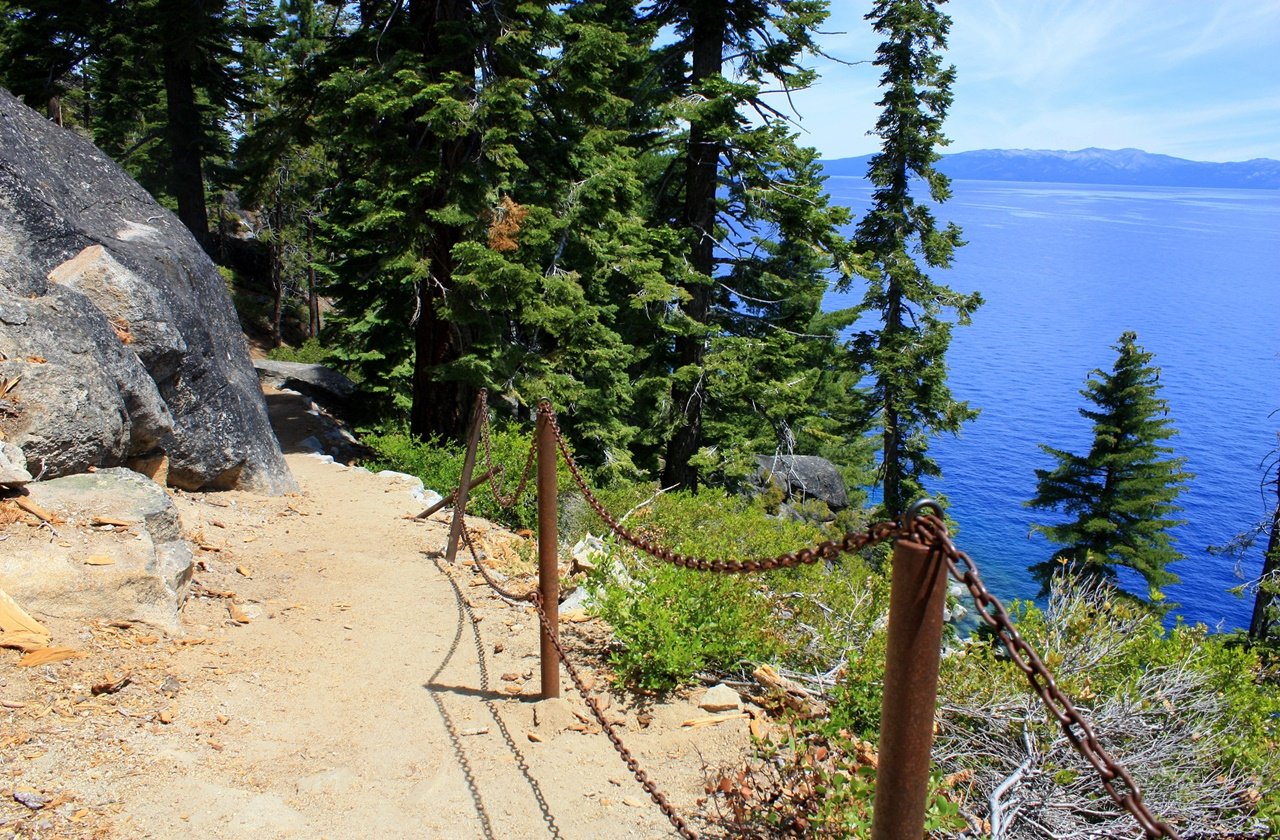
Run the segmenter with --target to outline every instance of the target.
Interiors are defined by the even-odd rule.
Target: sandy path
[[[287,456],[303,494],[273,499],[238,493],[176,495],[185,529],[200,549],[196,581],[210,594],[235,592],[234,608],[247,623],[234,622],[226,597],[193,597],[183,612],[186,640],[207,639],[205,644],[149,643],[144,628],[79,630],[94,657],[44,667],[53,680],[0,665],[0,698],[22,701],[0,724],[27,738],[10,747],[11,791],[20,785],[66,801],[34,814],[9,799],[0,806],[0,839],[16,825],[30,836],[261,838],[504,837],[624,838],[673,836],[669,824],[630,775],[604,736],[572,715],[586,708],[579,698],[538,703],[536,619],[529,608],[502,603],[463,565],[447,576],[434,557],[448,536],[444,514],[428,524],[402,518],[421,509],[402,483],[293,452]],[[747,745],[746,720],[689,730],[681,721],[707,715],[686,698],[640,711],[610,694],[611,714],[623,723],[622,735],[674,803],[689,812],[702,792],[702,765],[729,762]],[[135,673],[132,685],[85,708],[49,695],[49,684],[78,689],[109,671]],[[286,453],[314,430],[295,397],[270,396]],[[566,626],[566,636],[594,629],[589,623]]]

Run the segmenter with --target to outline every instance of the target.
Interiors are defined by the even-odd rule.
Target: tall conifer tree
[[[1095,369],[1081,393],[1094,407],[1079,412],[1093,423],[1093,441],[1087,454],[1079,455],[1042,445],[1042,449],[1058,462],[1052,470],[1037,470],[1037,493],[1027,506],[1058,511],[1072,518],[1063,524],[1033,526],[1062,547],[1053,560],[1031,567],[1046,589],[1055,570],[1068,569],[1114,582],[1117,567],[1127,567],[1141,574],[1154,597],[1162,586],[1178,581],[1165,567],[1182,556],[1172,546],[1169,529],[1183,522],[1172,517],[1181,509],[1174,502],[1191,475],[1183,471],[1184,458],[1169,457],[1174,451],[1161,443],[1177,433],[1169,421],[1167,403],[1159,397],[1159,370],[1150,364],[1154,357],[1136,344],[1137,334],[1126,331],[1115,346],[1118,356],[1110,373]]]
[[[847,211],[829,205],[812,151],[800,147],[785,115],[770,105],[763,91],[767,86],[787,91],[811,85],[816,74],[802,65],[805,55],[817,52],[816,31],[828,15],[826,0],[664,0],[649,6],[648,18],[676,34],[656,52],[671,111],[689,125],[672,148],[671,167],[658,188],[658,212],[684,233],[683,271],[672,277],[675,286],[664,324],[669,348],[654,347],[649,374],[669,381],[663,482],[692,488],[729,441],[707,430],[708,421],[727,431],[734,417],[747,420],[773,396],[772,443],[788,435],[782,403],[791,403],[773,381],[757,380],[755,389],[740,375],[744,366],[768,377],[787,367],[785,378],[796,379],[801,358],[825,341],[828,358],[834,346],[834,327],[818,319],[827,270],[849,271],[848,243],[838,233]],[[811,342],[802,352],[795,347],[795,337]],[[817,412],[790,413],[791,422]]]
[[[526,95],[540,62],[548,9],[545,3],[410,0],[406,3],[363,4],[360,26],[327,56],[336,70],[325,82],[321,125],[339,173],[325,232],[340,257],[332,289],[339,302],[351,362],[362,368],[370,387],[399,400],[407,386],[411,430],[418,435],[461,435],[467,423],[470,403],[484,376],[465,361],[475,340],[473,325],[483,321],[483,301],[459,284],[458,245],[484,238],[488,222],[502,205],[497,191],[504,173],[522,166],[515,142],[531,121]]]
[[[881,138],[881,151],[870,160],[868,177],[875,187],[872,209],[858,223],[854,242],[870,258],[874,270],[862,307],[879,318],[879,328],[855,334],[850,345],[856,360],[868,370],[873,382],[869,410],[878,416],[882,432],[881,478],[884,508],[892,515],[902,511],[922,490],[922,478],[941,474],[927,452],[929,438],[941,432],[955,432],[978,413],[952,397],[947,381],[946,353],[950,344],[952,324],[943,317],[948,309],[962,325],[981,302],[979,294],[961,294],[930,279],[924,268],[948,268],[955,249],[962,244],[960,228],[950,222],[940,230],[929,205],[915,200],[913,178],[923,181],[933,202],[941,203],[950,196],[949,179],[933,167],[947,142],[941,127],[951,102],[955,68],[941,63],[951,20],[939,10],[940,0],[877,0],[867,18],[884,38],[874,63],[883,69],[881,111],[874,133]]]

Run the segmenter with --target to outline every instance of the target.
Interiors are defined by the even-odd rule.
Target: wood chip
[[[107,555],[90,555],[84,559],[83,564],[93,566],[105,566],[115,564],[115,559]]]
[[[4,591],[0,589],[0,632],[25,631],[51,637],[52,633],[27,613],[9,596]]]
[[[177,716],[177,706],[175,704],[157,713],[157,719],[163,724],[167,725],[173,723]]]
[[[29,499],[22,496],[17,496],[13,500],[19,507],[47,523],[54,523],[55,519],[55,515]]]
[[[17,664],[22,667],[35,667],[75,658],[85,658],[89,654],[69,647],[59,646],[43,648],[31,651],[21,658]]]
[[[745,712],[720,716],[714,716],[690,719],[684,721],[680,726],[684,727],[698,728],[718,724],[726,721],[743,719],[751,716]]]
[[[109,680],[96,684],[91,687],[91,693],[95,696],[106,694],[114,694],[130,684],[132,678],[130,674],[126,674],[118,680]]]
[[[530,731],[531,732],[527,732],[527,737],[529,741],[536,743],[540,743],[544,740],[541,736],[534,732]]]
[[[237,607],[234,601],[229,600],[227,604],[229,617],[236,623],[243,625],[251,622],[251,618]]]
[[[252,578],[253,576],[252,570],[247,567],[243,565],[236,566],[236,572],[241,575],[247,578]]]
[[[47,648],[50,642],[50,636],[28,631],[8,631],[0,634],[0,647],[17,649],[25,653],[38,649]]]
[[[99,526],[131,527],[139,523],[135,520],[128,520],[119,518],[102,516],[95,516],[92,521],[92,525]]]

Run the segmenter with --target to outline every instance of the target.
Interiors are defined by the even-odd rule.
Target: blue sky
[[[958,72],[953,104],[945,126],[951,152],[987,148],[1077,149],[1086,147],[1135,148],[1197,160],[1232,161],[1261,157],[1280,159],[1280,0],[956,0],[941,7],[953,18],[947,56]],[[815,88],[793,96],[805,142],[830,159],[876,152],[876,139],[866,135],[878,115],[878,69],[866,63],[847,66],[819,60],[822,77]],[[832,0],[832,15],[820,40],[826,52],[847,62],[871,60],[879,39],[862,18],[870,4],[864,0]]]

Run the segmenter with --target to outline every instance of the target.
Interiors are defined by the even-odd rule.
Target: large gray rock
[[[21,378],[8,395],[15,409],[0,415],[0,430],[24,451],[29,465],[53,477],[83,472],[90,466],[122,464],[131,457],[159,447],[172,432],[173,420],[153,381],[136,355],[121,343],[103,314],[80,294],[52,285],[44,295],[30,299],[0,300],[0,356],[0,378]]]
[[[848,507],[849,502],[846,489],[837,468],[827,459],[816,456],[792,455],[758,455],[757,459],[759,466],[756,482],[767,487],[770,476],[783,490],[788,501],[800,501],[814,499],[824,502],[833,511]]]
[[[168,483],[187,489],[244,489],[274,494],[297,489],[268,423],[266,407],[223,279],[191,234],[114,163],[74,132],[56,127],[0,89],[0,358],[0,377],[23,376],[0,408],[0,430],[54,477],[93,466],[114,466],[148,450],[162,450],[169,458]],[[75,421],[81,409],[93,415]]]
[[[356,384],[343,374],[324,365],[259,359],[254,359],[253,364],[261,382],[277,388],[293,390],[313,398],[322,404],[341,407],[356,393]]]
[[[51,542],[44,532],[32,529],[29,534],[10,531],[0,562],[0,587],[32,612],[63,617],[110,620],[125,619],[140,620],[174,631],[178,630],[178,611],[187,594],[192,572],[192,553],[182,537],[177,511],[164,489],[138,473],[121,467],[28,484],[29,499],[57,516],[58,540]],[[132,525],[96,525],[104,518]]]

